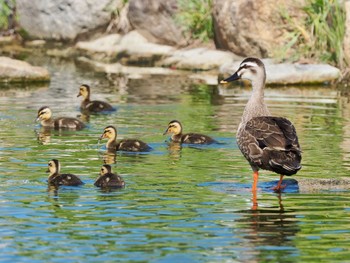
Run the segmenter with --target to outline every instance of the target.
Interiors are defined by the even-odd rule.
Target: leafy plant
[[[15,19],[13,18],[14,14],[13,12],[15,5],[15,0],[0,0],[0,31],[8,29],[10,23],[10,19]]]
[[[176,21],[183,27],[185,32],[189,35],[189,37],[194,39],[198,39],[205,42],[213,38],[214,35],[213,30],[213,25],[211,12],[212,8],[212,0],[190,0],[192,1],[184,0],[178,0],[179,7],[179,11],[175,18]]]
[[[343,41],[345,33],[345,12],[342,1],[334,0],[307,0],[306,5],[301,9],[305,14],[305,19],[301,21],[292,18],[285,10],[281,11],[281,15],[285,18],[288,24],[292,29],[287,37],[289,41],[285,46],[282,53],[283,54],[292,53],[288,55],[293,59],[305,58],[317,60],[334,64],[342,68],[346,65],[343,50]]]

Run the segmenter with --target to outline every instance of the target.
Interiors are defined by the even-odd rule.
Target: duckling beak
[[[169,127],[168,127],[163,134],[164,135],[168,134],[169,130]]]
[[[50,172],[48,168],[45,172],[48,173]]]
[[[82,95],[80,92],[79,92],[77,96],[78,97]]]
[[[35,120],[35,122],[38,122],[40,120],[39,115]]]
[[[237,73],[236,71],[234,74],[229,77],[225,79],[220,81],[220,84],[225,84],[229,82],[230,82],[240,79],[240,77]]]
[[[101,140],[105,138],[106,138],[105,133],[104,133],[99,137],[98,142],[99,144]]]

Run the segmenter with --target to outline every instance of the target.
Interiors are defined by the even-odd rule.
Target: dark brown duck
[[[272,117],[264,101],[264,89],[266,78],[266,73],[264,65],[262,61],[256,58],[246,58],[240,65],[239,69],[231,76],[220,83],[225,83],[241,79],[246,79],[251,81],[252,85],[252,93],[243,112],[242,119],[237,131],[237,143],[242,153],[252,167],[254,180],[252,190],[256,192],[259,173],[259,169],[269,170],[280,174],[280,179],[276,187],[272,188],[276,191],[281,191],[285,186],[281,184],[285,175],[289,176],[297,173],[301,168],[301,150],[295,128],[291,122],[284,117]]]

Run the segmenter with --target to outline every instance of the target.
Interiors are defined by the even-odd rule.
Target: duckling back
[[[56,174],[49,177],[48,182],[50,185],[59,186],[63,185],[66,186],[78,186],[84,184],[79,177],[73,174]]]

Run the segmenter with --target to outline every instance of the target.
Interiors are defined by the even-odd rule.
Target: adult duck
[[[246,58],[241,63],[238,70],[234,74],[219,83],[231,82],[240,79],[246,79],[250,81],[252,85],[252,93],[243,112],[242,118],[237,131],[237,143],[242,153],[249,163],[253,171],[253,183],[252,190],[256,192],[259,173],[259,169],[269,170],[279,174],[280,178],[278,184],[273,188],[277,193],[286,187],[282,183],[284,175],[289,176],[297,173],[301,168],[301,149],[298,141],[298,137],[294,126],[288,119],[281,117],[275,117],[271,115],[264,101],[264,89],[266,78],[265,66],[261,60],[256,58]]]

